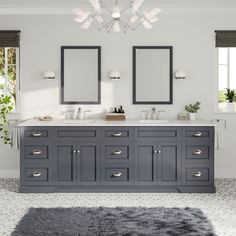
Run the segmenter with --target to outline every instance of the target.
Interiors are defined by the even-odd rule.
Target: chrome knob
[[[76,154],[77,152],[77,150],[74,150],[73,153]]]
[[[159,150],[154,150],[154,154],[160,154],[162,152]]]
[[[80,154],[80,150],[77,150],[76,153],[79,154]]]
[[[32,151],[33,156],[34,155],[38,155],[42,154],[42,151],[38,149],[36,149]]]
[[[122,173],[117,171],[114,171],[112,175],[112,176],[117,177],[123,176],[122,175]]]
[[[195,137],[201,137],[202,136],[202,132],[198,131],[199,132],[194,132],[193,135]]]
[[[195,149],[195,151],[194,149],[192,153],[194,154],[192,155],[201,155],[202,153],[203,152],[199,149]]]
[[[111,135],[114,137],[118,137],[122,136],[122,133],[120,132],[115,132]]]
[[[202,176],[202,172],[198,171],[199,172],[194,172],[193,175],[195,177],[201,177]]]
[[[34,177],[40,177],[42,174],[39,172],[33,172],[32,175]]]
[[[36,132],[32,132],[34,133],[32,134],[34,137],[38,137],[42,136],[42,133],[38,131],[34,131]]]
[[[122,151],[120,150],[113,150],[112,153],[114,155],[121,155],[122,153]]]

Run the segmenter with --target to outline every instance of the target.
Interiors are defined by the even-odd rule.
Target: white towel
[[[17,127],[14,127],[10,128],[10,136],[11,148],[14,149],[19,149],[19,139],[20,141],[19,129]]]
[[[224,144],[223,139],[223,128],[215,128],[215,149],[222,149]]]

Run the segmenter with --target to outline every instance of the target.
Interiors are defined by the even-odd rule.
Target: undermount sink
[[[91,119],[81,120],[75,119],[73,120],[64,120],[64,123],[67,124],[86,124],[94,122],[96,120]]]
[[[168,120],[162,119],[164,120],[139,120],[139,123],[150,124],[164,124],[169,123],[169,120]]]

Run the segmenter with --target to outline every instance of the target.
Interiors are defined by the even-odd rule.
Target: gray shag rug
[[[111,208],[102,207],[96,208],[89,208],[80,207],[76,208],[30,208],[27,214],[22,219],[16,227],[12,235],[13,236],[82,236],[117,236],[121,235],[126,236],[144,235],[153,236],[151,235],[160,236],[217,236],[214,232],[213,228],[207,218],[200,209],[194,208],[144,208],[140,207],[134,208],[127,208],[123,207]]]

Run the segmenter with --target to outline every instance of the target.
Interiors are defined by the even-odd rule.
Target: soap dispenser
[[[152,108],[152,118],[153,120],[157,120],[158,118],[158,113],[155,108]]]
[[[84,116],[83,118],[83,113],[81,109],[82,108],[78,108],[77,114],[76,115],[76,119],[83,120]]]

